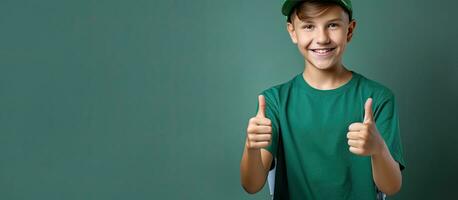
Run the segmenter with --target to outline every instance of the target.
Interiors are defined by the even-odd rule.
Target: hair
[[[351,21],[352,17],[349,11],[345,8],[334,2],[330,2],[317,0],[306,0],[299,3],[293,8],[291,12],[287,18],[287,22],[292,22],[292,16],[295,15],[301,20],[303,21],[309,18],[315,17],[320,15],[327,11],[331,6],[335,6],[336,5],[342,8],[346,12],[349,17],[349,21]]]

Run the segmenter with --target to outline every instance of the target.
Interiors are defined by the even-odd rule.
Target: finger
[[[253,133],[262,134],[268,134],[272,133],[272,127],[270,126],[257,126],[253,129]]]
[[[363,150],[355,147],[350,146],[349,149],[349,151],[353,153],[359,155],[361,155],[365,152]]]
[[[359,140],[355,140],[349,139],[351,140],[347,140],[349,141],[347,142],[349,146],[359,148],[362,146],[360,141]]]
[[[348,130],[351,131],[360,131],[363,127],[364,125],[362,123],[358,122],[354,123],[353,123],[349,125]]]
[[[372,100],[373,102],[372,98],[368,98],[365,104],[365,108],[364,123],[368,123],[372,121],[373,119],[372,104]]]
[[[271,139],[272,135],[270,134],[253,134],[249,136],[250,141],[259,142],[265,141],[269,142]]]
[[[267,126],[271,126],[271,120],[267,118],[257,118],[255,121],[256,125]]]
[[[258,106],[259,104],[257,116],[260,117],[265,117],[265,105],[266,107],[265,101],[265,97],[263,95],[259,95],[258,98]]]
[[[259,148],[268,147],[266,146],[270,145],[270,143],[265,141],[263,142],[251,142],[250,145],[251,148]]]
[[[360,134],[360,132],[349,132],[348,131],[347,136],[348,139],[357,140],[363,139],[363,138]]]
[[[272,128],[271,126],[257,125],[249,125],[247,128],[247,133],[253,133],[257,134],[264,133],[272,133]]]
[[[252,117],[254,118],[250,118],[249,123],[250,124],[256,126],[262,125],[267,126],[271,126],[271,120],[267,118],[257,117]]]

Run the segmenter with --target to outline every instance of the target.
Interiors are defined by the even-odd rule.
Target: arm
[[[379,190],[388,195],[392,195],[400,191],[402,183],[402,176],[400,170],[400,166],[393,158],[384,139],[379,132],[374,119],[372,109],[372,100],[370,97],[365,104],[365,114],[363,123],[352,123],[349,127],[349,132],[347,135],[348,139],[348,143],[350,146],[350,151],[358,155],[367,156],[371,156],[373,179]]]
[[[249,149],[246,144],[245,146],[242,159],[240,167],[241,175],[241,183],[243,187],[248,193],[252,194],[256,193],[261,190],[264,185],[269,171],[270,165],[272,161],[272,155],[267,151],[263,149]]]
[[[259,107],[257,115],[249,120],[249,123],[247,129],[247,134],[242,158],[240,166],[241,183],[246,192],[253,194],[261,190],[265,183],[269,171],[273,156],[268,150],[263,149],[271,144],[272,132],[272,125],[270,119],[265,117],[265,113],[266,103],[263,95],[258,96],[259,103]]]
[[[382,148],[379,153],[371,156],[373,176],[374,181],[378,188],[378,189],[388,195],[393,195],[400,191],[402,184],[402,176],[399,165],[392,157],[385,143],[384,142]]]

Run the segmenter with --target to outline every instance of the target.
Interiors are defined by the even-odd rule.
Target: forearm
[[[263,186],[265,182],[266,177],[266,173],[262,163],[261,153],[260,149],[249,149],[245,146],[240,167],[241,179],[241,183],[243,187],[247,192],[252,194],[258,192]]]
[[[402,175],[399,166],[398,162],[395,161],[391,155],[388,148],[384,142],[379,154],[372,155],[371,160],[372,160],[372,164],[373,178],[376,185],[378,189],[388,195],[393,195],[398,192],[401,188],[402,184]]]

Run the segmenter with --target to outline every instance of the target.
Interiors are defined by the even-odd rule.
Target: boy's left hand
[[[365,114],[363,123],[358,122],[352,123],[349,127],[349,131],[347,135],[349,148],[350,151],[355,154],[365,156],[370,156],[381,153],[385,145],[384,141],[377,129],[376,124],[373,118],[372,105],[372,98],[368,98],[365,104]]]

